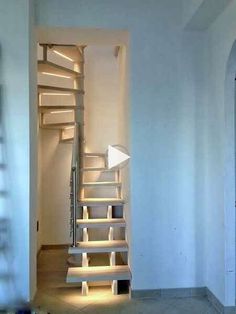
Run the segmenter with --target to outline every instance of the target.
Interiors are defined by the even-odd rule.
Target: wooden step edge
[[[106,205],[121,206],[126,202],[122,199],[110,198],[111,199],[99,198],[84,198],[79,200],[78,203],[79,206],[99,206]]]
[[[82,156],[87,157],[99,157],[104,158],[105,156],[105,154],[103,153],[83,153]]]
[[[60,138],[60,142],[65,143],[71,143],[72,144],[73,143],[73,139],[74,139],[72,136],[71,138],[61,139]]]
[[[68,249],[68,253],[71,254],[93,253],[98,253],[119,252],[128,252],[128,245],[126,241],[122,240],[115,240],[111,241],[95,241],[79,242],[77,243],[77,247],[71,247]]]
[[[85,168],[81,168],[80,171],[85,172],[90,171],[94,171],[109,172],[113,172],[117,170],[115,169],[110,169],[103,167],[83,167]]]
[[[111,219],[105,218],[103,219],[77,219],[77,224],[79,228],[99,228],[120,227],[125,227],[126,225],[126,223],[124,219],[122,218],[113,218]]]
[[[73,75],[75,77],[85,78],[84,77],[84,75],[78,72],[73,70],[60,65],[50,61],[46,60],[38,60],[38,69],[40,69],[40,66],[43,65],[49,65],[47,66],[57,69],[55,70],[59,70],[63,72],[66,72]]]
[[[84,281],[96,281],[117,280],[131,280],[131,273],[129,267],[126,265],[122,265],[120,266],[105,266],[83,267],[71,267],[68,269],[66,281],[68,283],[78,283]]]
[[[121,186],[121,182],[104,182],[100,181],[102,182],[86,182],[82,183],[82,186],[85,187],[97,187],[110,186],[119,187]]]
[[[45,124],[41,124],[40,127],[44,129],[63,129],[67,127],[68,126],[74,126],[75,123],[73,122],[63,122],[59,123],[53,123]]]
[[[56,86],[44,85],[38,85],[38,91],[39,93],[43,93],[43,92],[39,90],[47,90],[60,91],[72,93],[79,94],[84,94],[84,91],[82,90],[72,88],[68,88]]]
[[[48,113],[48,111],[55,111],[60,112],[61,109],[61,111],[70,110],[84,110],[84,106],[58,106],[60,105],[56,106],[46,106],[40,105],[42,106],[38,106],[38,111],[42,113]]]

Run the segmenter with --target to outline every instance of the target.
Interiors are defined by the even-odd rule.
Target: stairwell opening
[[[129,215],[130,211],[129,196],[129,164],[121,170],[117,169],[107,170],[106,153],[108,145],[121,144],[129,149],[129,144],[127,64],[128,43],[127,36],[113,36],[106,31],[106,41],[102,35],[96,37],[92,30],[86,41],[83,32],[65,34],[58,40],[58,32],[40,31],[38,49],[38,93],[39,117],[38,165],[39,179],[38,186],[39,206],[37,218],[38,232],[38,289],[45,287],[62,288],[68,289],[74,286],[79,296],[78,286],[84,296],[101,288],[116,294],[129,291],[131,275],[129,265]],[[77,146],[77,190],[73,190],[73,173],[71,169],[76,144]],[[73,215],[73,199],[75,192],[78,198],[76,202],[76,220]],[[74,232],[76,232],[76,245],[72,246]],[[73,221],[77,221],[75,227],[73,231]]]

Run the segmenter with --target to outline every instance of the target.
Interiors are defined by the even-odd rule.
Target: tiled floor
[[[67,255],[66,250],[48,250],[41,252],[38,265],[38,291],[33,306],[38,309],[37,313],[66,314],[73,313],[84,314],[171,314],[216,314],[216,312],[205,298],[179,298],[173,299],[147,298],[136,300],[130,300],[127,295],[112,296],[110,287],[96,287],[90,288],[89,296],[84,297],[80,295],[80,291],[78,287],[65,284],[65,279],[67,267],[66,261]]]

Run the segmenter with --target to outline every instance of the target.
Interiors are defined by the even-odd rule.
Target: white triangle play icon
[[[123,162],[129,159],[130,157],[130,156],[122,152],[116,148],[110,145],[108,147],[108,168],[110,169],[116,166],[117,166]]]

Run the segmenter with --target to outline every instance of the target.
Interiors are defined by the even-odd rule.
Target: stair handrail
[[[75,123],[74,130],[74,135],[72,151],[71,170],[71,191],[70,195],[71,199],[71,219],[70,234],[72,237],[72,247],[76,247],[77,245],[77,237],[76,233],[77,229],[77,215],[78,195],[79,169],[79,123]]]

